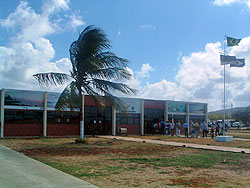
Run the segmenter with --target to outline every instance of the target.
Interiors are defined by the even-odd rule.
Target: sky
[[[172,1],[160,0],[108,0],[104,1],[96,0],[47,0],[35,1],[29,0],[24,1],[12,0],[8,1],[0,1],[0,88],[52,91],[61,92],[65,86],[59,86],[41,87],[31,75],[43,72],[58,72],[67,73],[71,68],[69,57],[69,48],[72,42],[77,39],[81,31],[90,24],[100,28],[105,32],[112,43],[112,51],[118,56],[130,60],[130,66],[129,70],[133,76],[131,80],[126,83],[140,91],[134,97],[153,99],[200,102],[208,103],[209,111],[223,109],[223,68],[220,64],[219,54],[223,52],[225,35],[242,39],[238,46],[225,48],[227,54],[246,59],[246,66],[242,68],[231,68],[226,65],[226,94],[227,108],[245,106],[250,105],[250,23],[250,0],[191,0],[187,1],[179,0]]]

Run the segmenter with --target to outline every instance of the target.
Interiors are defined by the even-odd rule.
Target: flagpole
[[[224,106],[223,121],[223,136],[225,136],[225,116],[226,112],[225,114],[226,100],[226,89],[225,78],[226,76],[225,71],[226,73],[225,68],[225,63],[224,65]],[[226,35],[225,34],[224,41],[224,57],[226,54],[226,41],[225,43],[226,39]]]

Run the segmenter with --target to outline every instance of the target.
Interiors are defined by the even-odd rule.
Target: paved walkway
[[[172,146],[187,147],[199,149],[215,150],[220,151],[225,151],[232,152],[241,153],[241,152],[250,154],[250,149],[241,148],[229,147],[215,146],[207,145],[203,145],[188,143],[173,142],[165,141],[156,140],[144,139],[128,137],[114,136],[99,136],[105,138],[111,138],[109,139],[115,138],[121,140],[132,141],[139,142],[143,142],[157,144],[168,145]]]
[[[30,158],[22,154],[8,148],[4,146],[0,145],[0,188],[86,188],[97,188],[97,187],[77,178],[44,164]]]

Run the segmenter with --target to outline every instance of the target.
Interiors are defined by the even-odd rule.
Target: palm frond
[[[96,90],[95,92],[93,88],[88,85],[87,85],[83,86],[83,87],[86,93],[87,94],[91,96],[97,105],[98,107],[102,107],[105,106],[105,98],[104,100],[103,96],[99,95],[101,94],[96,92]]]
[[[96,58],[100,60],[100,61],[104,66],[105,67],[112,67],[116,66],[114,67],[124,68],[128,67],[129,63],[129,61],[127,59],[118,57],[113,53],[108,51],[109,52],[103,52],[97,55]]]
[[[104,31],[99,28],[97,28],[92,25],[86,27],[80,35],[77,41],[78,42],[78,46],[82,52],[83,49],[85,53],[87,52],[92,54],[96,54],[104,50],[110,49],[111,47],[110,41],[109,40],[104,32]]]
[[[34,78],[38,80],[39,84],[48,86],[49,84],[54,85],[62,85],[70,80],[70,75],[63,73],[57,73],[52,72],[48,73],[40,73],[33,75]]]
[[[112,68],[97,69],[91,70],[87,73],[91,76],[89,77],[95,78],[111,80],[117,80],[115,81],[122,80],[128,80],[130,79],[132,75],[126,70],[122,68],[114,67],[110,67]]]
[[[77,41],[74,41],[71,45],[69,50],[70,54],[70,58],[72,65],[73,72],[76,72],[77,70],[77,63],[76,59],[78,50],[79,50],[77,46]]]
[[[69,108],[73,111],[80,108],[81,101],[80,99],[80,95],[76,87],[76,84],[73,80],[63,91],[60,96],[55,106],[56,110],[60,111],[67,110]]]
[[[106,97],[110,105],[114,107],[118,112],[122,112],[126,111],[126,112],[128,111],[128,107],[126,103],[124,101],[117,97],[111,94],[107,93],[106,92]]]
[[[96,90],[101,93],[108,93],[116,91],[126,94],[132,95],[137,93],[137,90],[135,89],[130,88],[128,85],[122,83],[118,83],[105,80],[99,79],[95,79],[91,80],[91,83]]]

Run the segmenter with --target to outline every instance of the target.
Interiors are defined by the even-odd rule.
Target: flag
[[[236,60],[236,56],[221,55],[220,56],[221,65],[224,65],[234,63]]]
[[[227,46],[233,46],[238,45],[241,40],[242,39],[237,39],[230,37],[227,36]]]
[[[241,67],[245,66],[245,59],[236,59],[236,61],[230,64],[230,67]]]

